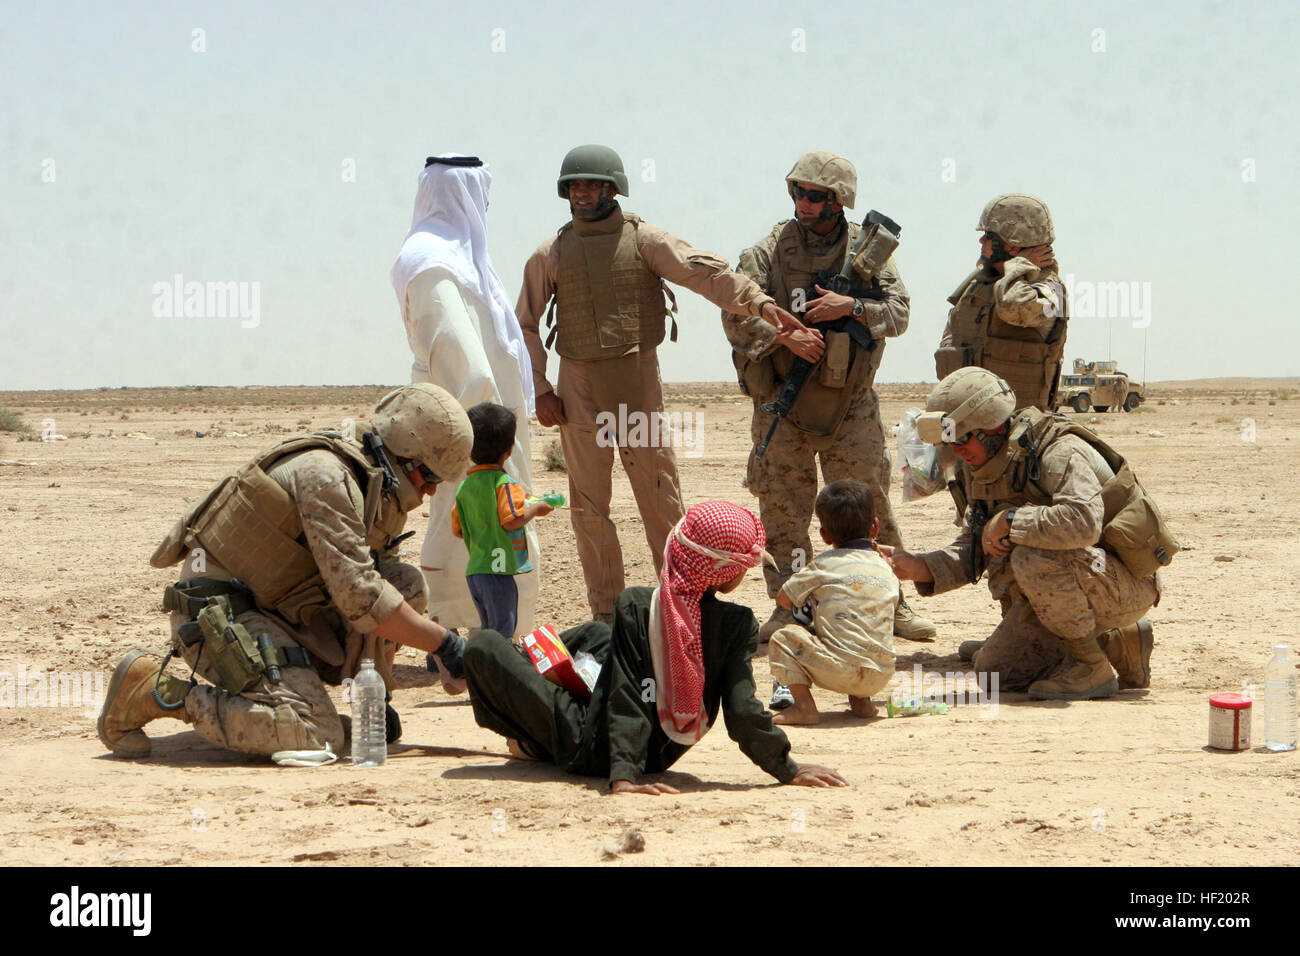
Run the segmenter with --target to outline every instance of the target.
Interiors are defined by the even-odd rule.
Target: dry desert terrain
[[[0,820],[0,864],[425,864],[597,863],[604,841],[638,829],[646,847],[601,864],[1190,864],[1228,866],[1293,863],[1300,836],[1300,755],[1207,750],[1208,695],[1260,679],[1272,644],[1298,642],[1300,397],[1290,397],[1300,381],[1235,379],[1154,384],[1144,412],[1097,415],[1094,428],[1131,459],[1186,547],[1166,572],[1164,599],[1152,613],[1157,641],[1151,689],[1088,703],[1030,702],[1023,694],[1001,693],[996,709],[972,701],[943,716],[857,720],[840,697],[820,692],[821,726],[789,729],[796,759],[832,765],[851,781],[851,789],[817,790],[776,786],[718,728],[665,775],[681,796],[606,795],[602,781],[566,777],[549,767],[510,760],[501,739],[475,726],[466,697],[446,696],[411,649],[399,652],[395,700],[405,731],[383,768],[292,769],[215,748],[174,720],[153,723],[154,755],[136,763],[108,756],[95,735],[93,708],[52,693],[37,702],[17,688],[106,678],[123,653],[136,646],[162,653],[167,628],[159,599],[170,574],[150,568],[146,558],[189,500],[279,436],[365,418],[385,387],[133,389],[0,394],[40,434],[43,420],[67,440],[24,441],[0,431],[0,683]],[[719,497],[757,508],[740,483],[749,449],[749,403],[730,384],[671,385],[669,410],[699,417],[699,456],[678,456],[686,503]],[[907,585],[913,603],[940,627],[936,643],[899,645],[898,675],[961,673],[957,644],[987,634],[998,617],[984,585],[921,602]],[[582,578],[566,517],[540,518],[544,582],[539,621],[573,626],[586,612]],[[947,495],[903,504],[896,479],[891,497],[911,548],[939,547],[953,531]],[[652,566],[630,490],[620,473],[614,495],[631,584],[652,584]],[[920,384],[880,387],[887,424],[927,393]],[[565,476],[541,464],[550,436],[533,425],[538,491],[567,490]],[[764,619],[770,607],[756,571],[735,595]],[[417,563],[425,523],[417,512],[404,554]],[[761,695],[770,686],[766,659],[753,664]]]

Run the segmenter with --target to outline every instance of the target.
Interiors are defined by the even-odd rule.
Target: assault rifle
[[[847,256],[843,268],[835,275],[824,269],[812,283],[834,293],[861,299],[883,300],[884,292],[878,285],[857,286],[853,283],[864,275],[873,278],[899,244],[900,226],[890,218],[872,209],[864,219],[858,240]],[[762,410],[775,416],[769,430],[755,452],[755,459],[761,460],[777,428],[792,410],[816,363],[797,356],[784,380],[782,388],[776,400],[762,405]],[[866,351],[873,351],[877,345],[865,325],[851,315],[814,325],[819,330],[845,332]],[[805,303],[813,302],[822,295],[811,289],[806,291]]]
[[[970,546],[969,565],[970,583],[974,584],[978,582],[983,573],[985,565],[982,543],[984,529],[989,519],[988,506],[984,500],[976,500],[969,506],[968,521],[970,536]]]

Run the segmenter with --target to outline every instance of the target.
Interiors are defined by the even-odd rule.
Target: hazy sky
[[[388,274],[408,224],[423,157],[445,150],[480,154],[495,176],[489,221],[494,262],[514,299],[527,255],[569,216],[553,185],[564,152],[577,143],[602,142],[620,151],[633,182],[624,208],[730,260],[791,212],[782,179],[799,153],[820,147],[848,155],[860,174],[856,218],[877,207],[904,226],[897,261],[912,298],[911,329],[888,344],[880,381],[929,381],[950,293],[978,257],[975,222],[985,201],[1003,191],[1038,193],[1054,212],[1057,256],[1076,288],[1066,357],[1117,358],[1130,373],[1156,379],[1300,373],[1295,334],[1296,214],[1300,208],[1296,53],[1300,5],[1292,3],[1188,4],[672,3],[3,3],[0,19],[0,389],[104,386],[393,383],[409,380],[410,356]],[[665,380],[722,380],[733,374],[716,307],[681,291],[681,341],[660,350]],[[161,317],[157,284],[237,282],[258,295],[258,316]],[[1102,315],[1078,315],[1078,306],[1095,290]],[[1117,286],[1138,293],[1118,318]]]

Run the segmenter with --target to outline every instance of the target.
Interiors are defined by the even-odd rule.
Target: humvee
[[[1074,374],[1062,374],[1053,409],[1068,405],[1076,412],[1119,410],[1132,411],[1141,405],[1144,400],[1144,385],[1130,379],[1127,374],[1117,369],[1117,361],[1084,362],[1080,359],[1074,359]]]

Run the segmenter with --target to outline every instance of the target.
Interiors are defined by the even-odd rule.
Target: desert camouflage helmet
[[[458,402],[444,389],[428,383],[416,383],[396,389],[385,396],[376,407],[373,424],[386,449],[394,456],[415,461],[431,469],[441,482],[460,480],[468,467],[473,435],[467,414]]]
[[[590,144],[573,148],[564,157],[557,183],[558,194],[562,198],[568,198],[568,182],[579,179],[601,180],[613,183],[620,195],[628,196],[628,181],[620,156],[613,149],[600,145]]]
[[[1046,204],[1039,198],[1028,194],[1006,194],[995,197],[983,208],[976,230],[994,232],[1004,243],[1024,247],[1036,246],[1054,241],[1054,232],[1050,212]]]
[[[816,150],[807,153],[800,157],[785,178],[792,197],[794,182],[808,182],[832,191],[837,201],[847,208],[853,208],[856,197],[857,180],[855,169],[851,162],[842,156],[828,151]]]
[[[996,428],[1011,417],[1015,409],[1015,396],[1008,383],[988,370],[976,367],[964,367],[945,377],[932,391],[927,401],[925,413],[917,419],[918,432],[922,440],[934,444],[955,440],[973,431],[988,431]]]

